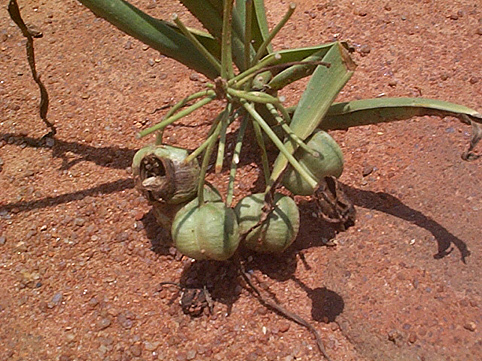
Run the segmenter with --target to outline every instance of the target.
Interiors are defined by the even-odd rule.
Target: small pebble
[[[158,342],[154,342],[144,341],[144,347],[146,350],[151,352],[156,350],[160,343]]]
[[[130,329],[133,327],[134,323],[133,319],[135,319],[135,316],[129,312],[122,312],[124,313],[120,313],[117,317],[117,321],[122,327],[126,329]]]
[[[465,324],[464,323],[464,328],[472,332],[474,332],[476,330],[476,326],[475,322],[469,322]]]
[[[367,15],[367,10],[365,9],[357,9],[353,12],[355,13],[353,14],[363,17]]]
[[[54,146],[55,142],[56,141],[52,138],[49,137],[45,139],[45,142],[46,146],[50,148]]]
[[[111,325],[111,320],[108,318],[101,318],[101,319],[97,321],[96,326],[97,331],[99,331],[103,330],[107,328]]]
[[[187,356],[186,352],[179,352],[176,356],[176,361],[185,361],[187,360]]]
[[[25,242],[21,241],[17,243],[15,249],[16,247],[16,251],[20,253],[25,252],[29,249],[27,249],[27,244]]]
[[[63,296],[62,292],[57,292],[52,298],[51,300],[47,305],[48,308],[51,309],[58,305],[62,302]]]
[[[363,178],[364,177],[365,177],[369,175],[374,171],[375,167],[370,165],[365,165],[362,171]]]
[[[6,237],[4,236],[0,236],[0,246],[5,244],[6,242]]]
[[[74,223],[75,226],[81,227],[85,224],[85,220],[83,218],[77,217],[79,218],[75,218],[73,223]]]
[[[99,303],[99,302],[98,298],[94,296],[95,297],[93,297],[88,301],[88,305],[93,308],[97,306]]]
[[[416,342],[417,338],[417,337],[415,333],[411,333],[409,336],[408,342],[409,341],[411,343],[412,343]]]
[[[193,360],[196,356],[196,350],[190,349],[192,350],[187,351],[186,355],[186,359],[189,360]]]
[[[371,47],[369,45],[365,44],[359,47],[358,52],[363,56],[364,56],[368,55],[371,51]]]
[[[283,333],[287,332],[290,328],[290,323],[288,322],[284,322],[282,323],[278,326],[279,330],[279,332]]]
[[[129,40],[125,43],[124,48],[124,49],[128,50],[133,48],[131,40]]]
[[[129,349],[133,356],[137,357],[141,356],[142,352],[142,350],[139,344],[136,343],[136,344],[131,345]]]

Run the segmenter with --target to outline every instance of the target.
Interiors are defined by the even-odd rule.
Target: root
[[[294,313],[287,310],[287,309],[270,299],[265,297],[260,291],[252,282],[242,263],[238,258],[237,260],[239,267],[240,274],[256,298],[265,306],[277,312],[282,315],[286,318],[306,328],[314,335],[318,349],[327,361],[332,361],[332,359],[328,356],[324,347],[323,342],[317,330],[307,321],[298,315]]]
[[[11,18],[22,32],[23,36],[27,39],[26,46],[27,56],[33,79],[37,84],[39,88],[41,97],[40,100],[39,111],[41,119],[50,130],[42,139],[54,136],[56,133],[55,125],[48,121],[47,116],[49,101],[48,91],[40,79],[40,75],[37,73],[35,59],[33,42],[33,38],[37,38],[42,37],[42,33],[33,27],[30,27],[26,25],[21,17],[19,8],[16,0],[10,0],[8,7],[8,11]]]

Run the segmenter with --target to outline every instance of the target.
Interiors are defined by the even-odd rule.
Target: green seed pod
[[[249,232],[246,236],[245,241],[246,247],[257,252],[266,253],[277,253],[282,252],[292,244],[298,234],[300,222],[300,217],[298,207],[293,199],[277,192],[274,197],[274,209],[263,223],[254,229],[251,229],[258,224],[262,216],[265,194],[263,193],[257,193],[246,197],[240,200],[236,206],[235,211],[238,217],[240,234],[243,235]]]
[[[196,196],[198,180],[200,171],[198,161],[195,159],[188,163],[183,162],[188,155],[188,151],[184,149],[165,145],[149,145],[139,150],[135,155],[133,160],[132,169],[136,187],[142,195],[152,202],[164,202],[170,204],[177,204],[191,200]]]
[[[321,130],[317,130],[309,139],[306,144],[312,149],[320,155],[315,156],[300,148],[295,152],[294,156],[303,167],[319,182],[327,176],[339,177],[343,171],[343,165],[344,161],[342,151],[334,139],[327,133]],[[294,194],[306,196],[313,194],[315,190],[304,180],[302,176],[291,167],[289,167],[283,179],[283,185]]]
[[[156,219],[157,223],[166,229],[171,229],[174,218],[178,211],[188,203],[188,202],[181,203],[177,204],[169,204],[162,202],[151,202],[153,209],[154,215]],[[222,198],[218,190],[214,186],[207,182],[204,186],[204,192],[203,196],[205,201],[214,202],[222,202]]]
[[[232,256],[238,247],[240,239],[236,215],[233,210],[220,201],[206,202],[199,207],[198,197],[183,207],[176,215],[172,225],[171,232],[174,244],[180,253],[197,260],[217,260],[221,261],[226,260]]]

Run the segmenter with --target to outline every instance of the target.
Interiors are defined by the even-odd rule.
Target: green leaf
[[[210,34],[204,31],[188,27],[189,32],[217,59],[220,60],[221,58],[221,47],[219,42]],[[165,24],[180,34],[183,34],[180,28],[174,23],[168,22],[166,20]]]
[[[331,47],[327,47],[316,52],[293,65],[282,71],[271,79],[268,84],[268,88],[271,91],[277,91],[290,84],[305,77],[310,76],[314,71],[318,65],[322,65],[324,64],[319,64],[330,48]],[[329,64],[324,65],[329,66]]]
[[[282,50],[275,53],[280,55],[276,60],[272,61],[265,72],[258,75],[253,82],[258,89],[262,89],[265,84],[272,93],[295,81],[311,75],[325,55],[333,46],[337,46],[338,42],[334,42],[317,46]],[[340,43],[346,48],[348,48],[347,43]],[[272,54],[262,59],[266,59],[274,54]]]
[[[80,2],[91,10],[98,16],[103,18],[121,30],[157,50],[163,54],[178,61],[192,69],[206,75],[209,79],[214,79],[220,74],[210,63],[192,44],[185,36],[172,29],[166,22],[152,17],[142,11],[134,6],[122,0],[80,0]]]
[[[302,96],[294,113],[290,126],[292,132],[296,134],[301,140],[305,140],[317,128],[336,97],[340,91],[353,74],[355,66],[347,51],[339,42],[331,47],[322,60],[330,64],[330,68],[321,65],[316,68]],[[288,164],[287,158],[281,153],[275,161],[268,188],[272,186],[281,175]],[[285,144],[286,148],[292,155],[297,148],[297,143],[288,140]]]
[[[460,105],[448,102],[438,100],[422,98],[374,98],[338,103],[334,103],[330,108],[320,127],[325,130],[346,129],[350,127],[388,122],[408,119],[415,116],[433,115],[440,116],[454,116],[459,118],[464,121],[468,119],[477,123],[482,124],[482,114],[470,108]]]
[[[243,31],[245,26],[246,21],[246,5],[251,1],[252,10],[251,33],[251,42],[255,51],[257,51],[264,40],[268,38],[269,34],[269,29],[266,15],[266,11],[264,3],[264,0],[247,0],[241,1],[237,0],[236,3],[236,9],[240,19],[243,25]],[[272,47],[268,46],[266,55],[269,53],[273,52]]]
[[[223,0],[207,0],[202,1],[198,0],[179,0],[201,23],[210,34],[220,41],[222,36],[223,22]],[[234,8],[232,14],[232,41],[233,59],[237,67],[244,71],[244,32],[239,15],[236,8]]]

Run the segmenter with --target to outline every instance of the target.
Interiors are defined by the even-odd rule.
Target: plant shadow
[[[379,211],[399,218],[416,225],[430,232],[436,240],[438,248],[438,252],[433,257],[436,259],[442,259],[453,251],[455,246],[458,250],[460,254],[462,262],[466,264],[466,259],[471,253],[465,242],[451,233],[443,226],[425,215],[421,212],[414,209],[406,205],[397,198],[385,192],[375,192],[352,187],[347,185],[343,185],[345,192],[355,205],[365,208]]]
[[[319,287],[312,289],[307,286],[300,280],[294,276],[290,278],[301,288],[305,291],[312,302],[311,316],[313,320],[320,322],[327,323],[334,322],[337,316],[343,312],[345,304],[343,298],[337,293],[325,287]]]
[[[43,148],[52,149],[52,158],[59,158],[63,161],[60,170],[66,170],[79,163],[85,161],[92,162],[100,166],[117,169],[125,169],[130,166],[136,150],[112,146],[104,147],[96,147],[86,144],[62,140],[57,138],[46,137],[38,138],[31,137],[10,133],[2,133],[0,136],[0,141],[4,141],[9,144],[13,144],[21,146],[26,145],[33,148]],[[70,153],[80,156],[70,161],[66,153]]]
[[[149,240],[151,244],[151,250],[157,254],[162,255],[167,255],[176,256],[172,249],[172,242],[171,238],[170,231],[159,225],[154,214],[153,208],[151,208],[141,219],[145,232],[146,236]]]
[[[451,233],[440,224],[426,216],[421,212],[409,207],[392,195],[382,192],[368,191],[342,184],[343,189],[356,206],[372,209],[403,219],[429,231],[437,241],[438,251],[433,257],[440,260],[457,248],[461,255],[461,259],[465,264],[470,252],[465,242]],[[136,150],[117,147],[96,147],[89,145],[60,140],[56,138],[36,138],[9,133],[4,133],[0,135],[0,140],[9,144],[26,145],[37,148],[51,148],[53,157],[62,158],[62,164],[61,169],[68,169],[79,162],[84,161],[89,161],[104,167],[123,169],[129,167]],[[88,196],[95,196],[100,193],[107,194],[135,187],[131,178],[120,179],[83,190],[56,196],[51,196],[32,201],[19,201],[0,206],[0,214],[4,214],[13,210],[20,212],[48,207],[84,198]],[[334,237],[336,233],[331,227],[318,219],[314,225],[309,216],[303,216],[300,235],[294,245],[290,247],[283,257],[292,252],[325,244],[326,240]],[[159,243],[152,220],[151,214],[149,217],[151,230],[147,236],[154,241],[153,246]],[[310,205],[301,207],[301,213],[306,215],[310,213]],[[69,160],[67,156],[68,152],[80,155],[76,160]],[[259,262],[259,268],[268,268],[269,262]],[[259,180],[254,187],[258,188]],[[249,161],[255,161],[254,157]],[[276,272],[271,272],[276,276]]]

